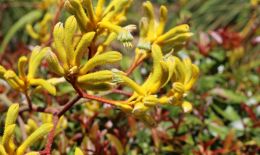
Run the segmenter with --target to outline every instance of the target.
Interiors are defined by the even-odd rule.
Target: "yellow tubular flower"
[[[31,58],[30,56],[29,61],[28,73],[27,77],[28,79],[33,78],[36,76],[37,70],[39,70],[39,66],[42,60],[45,56],[48,50],[49,51],[50,49],[46,47],[46,48],[35,47],[33,51],[32,50]]]
[[[80,1],[81,0],[66,0],[65,4],[65,8],[72,14],[75,15],[75,19],[76,18],[80,28],[82,32],[89,32],[87,30],[89,23],[90,25],[90,20],[86,15],[82,5]]]
[[[89,18],[93,23],[93,21],[96,22],[97,20],[97,18],[94,12],[93,6],[91,0],[83,0],[83,6],[87,11],[87,15],[88,13]]]
[[[158,37],[155,42],[156,43],[160,44],[161,43],[166,40],[170,39],[175,36],[182,33],[186,33],[189,32],[189,26],[186,24],[182,24],[184,25],[180,25],[173,28],[164,34]]]
[[[34,39],[39,39],[40,38],[39,34],[35,32],[32,25],[31,24],[27,24],[26,26],[26,30],[29,35]]]
[[[94,7],[93,4],[91,0],[66,0],[65,3],[65,7],[71,14],[75,16],[76,19],[82,33],[86,33],[90,31],[94,31],[99,35],[96,37],[103,35],[108,36],[112,33],[116,33],[117,34],[117,39],[122,42],[124,46],[129,47],[133,46],[130,42],[134,39],[133,38],[129,31],[119,25],[120,23],[126,19],[126,11],[129,7],[132,2],[132,0],[113,0],[109,2],[107,7],[105,7],[105,1],[103,0],[98,0],[98,1]],[[109,37],[109,39],[113,39],[113,41],[116,37]]]
[[[45,80],[41,79],[32,79],[29,81],[30,85],[34,86],[35,85],[40,85],[41,86],[49,92],[50,94],[55,95],[56,95],[56,88],[51,84]]]
[[[121,72],[117,70],[112,71],[114,72],[114,77],[113,81],[116,83],[118,83],[126,85],[133,89],[136,93],[140,95],[144,95],[145,93],[144,89],[131,79],[129,78]]]
[[[113,89],[115,85],[112,83],[107,82],[104,82],[100,83],[80,83],[80,86],[85,89],[93,91],[107,91]]]
[[[148,18],[149,24],[148,29],[147,38],[151,38],[151,40],[155,40],[154,39],[152,39],[156,37],[156,33],[153,33],[156,31],[155,26],[156,22],[155,21],[155,17],[154,13],[153,9],[154,10],[153,6],[150,1],[146,1],[148,2],[144,2],[143,5],[145,12]]]
[[[57,54],[57,56],[59,59],[61,63],[65,70],[68,70],[69,67],[67,61],[66,51],[63,43],[64,39],[64,34],[65,36],[64,31],[63,24],[61,23],[57,23],[54,28],[53,33],[54,39],[54,43]]]
[[[161,6],[160,9],[160,15],[159,24],[157,30],[157,36],[161,35],[164,31],[165,25],[166,24],[168,11],[166,7],[165,6]]]
[[[30,145],[32,145],[37,141],[44,136],[53,128],[53,124],[51,123],[46,123],[42,125],[42,126],[38,128],[37,124],[33,121],[29,119],[28,122],[29,126],[35,129],[35,131],[19,146],[16,150],[16,146],[14,143],[14,132],[16,124],[15,124],[19,111],[19,104],[17,103],[13,103],[8,109],[5,120],[5,125],[3,137],[1,137],[0,146],[0,155],[24,155],[28,147],[30,147]],[[36,154],[40,154],[36,152],[29,152],[31,153],[26,153],[29,154],[33,155]]]
[[[17,103],[15,103],[11,105],[8,109],[5,121],[5,125],[6,127],[12,124],[15,124],[19,111],[19,104]]]
[[[59,62],[58,58],[57,57],[53,52],[49,51],[48,51],[46,55],[46,59],[49,65],[49,68],[54,72],[59,75],[64,75],[65,73],[65,72],[62,66]]]
[[[52,17],[50,13],[46,13],[44,16],[44,18],[39,22],[35,24],[35,27],[37,27],[37,29],[34,29],[32,25],[33,24],[27,24],[26,26],[26,30],[29,35],[33,38],[40,41],[42,43],[48,41],[49,37],[50,39],[49,29],[49,25],[47,25],[51,23],[51,21]]]
[[[64,33],[64,43],[65,49],[67,54],[66,55],[68,64],[72,64],[73,59],[72,58],[74,53],[73,40],[74,33],[75,33],[77,28],[77,24],[76,20],[74,16],[70,16],[70,17],[66,19],[64,31],[65,35]]]
[[[6,71],[6,70],[1,64],[0,66],[0,77],[3,77]]]
[[[131,46],[131,43],[130,43],[133,39],[133,37],[129,31],[128,30],[121,27],[110,22],[107,21],[103,21],[98,23],[99,28],[107,29],[111,32],[115,32],[118,36],[117,37],[118,40],[122,42],[124,46]]]
[[[49,133],[52,128],[53,128],[53,124],[49,123],[45,123],[30,135],[18,148],[16,152],[17,155],[23,155],[28,147],[44,136]]]
[[[23,80],[19,79],[19,78],[14,71],[10,70],[7,70],[4,75],[4,77],[11,86],[15,89],[19,90],[24,88],[25,84]]]
[[[37,123],[33,120],[34,119],[29,118],[26,125],[27,133],[27,134],[32,132],[36,130],[38,127]]]
[[[113,78],[113,72],[108,70],[102,70],[104,71],[99,71],[91,73],[84,75],[78,77],[77,82],[80,83],[94,83],[107,82],[111,82]]]
[[[5,150],[5,149],[1,143],[0,145],[0,155],[8,155]]]
[[[40,155],[40,153],[38,152],[31,152],[29,153],[24,154],[26,155]]]
[[[181,106],[184,112],[186,113],[191,112],[192,108],[192,104],[190,102],[186,101],[184,101]]]
[[[20,78],[25,79],[26,77],[25,69],[26,67],[25,66],[28,60],[27,57],[23,56],[19,58],[18,63],[18,73],[20,77]]]
[[[15,126],[16,126],[15,124],[11,124],[11,125],[6,126],[4,132],[4,134],[2,138],[2,144],[6,149],[9,153],[8,149],[9,150],[11,150],[9,144],[10,144],[9,141],[12,140],[12,136],[14,132]]]
[[[110,51],[103,53],[104,54],[97,55],[92,58],[83,66],[82,67],[80,70],[80,74],[85,74],[92,69],[93,69],[97,66],[98,66],[110,63],[114,63],[122,59],[122,57],[121,53],[120,53],[116,51]]]
[[[91,43],[94,38],[95,34],[95,32],[90,32],[85,34],[84,34],[80,40],[73,55],[72,60],[73,60],[72,65],[80,66],[80,62],[83,56],[84,52],[87,52],[87,48]]]
[[[157,92],[160,86],[160,82],[162,75],[162,68],[160,62],[161,61],[163,57],[162,56],[162,52],[159,46],[155,44],[153,45],[152,46],[152,51],[153,65],[153,69],[151,73],[143,85],[142,84],[143,89],[147,90],[148,92],[152,93]]]
[[[76,147],[74,155],[84,155],[82,151],[79,147]]]
[[[101,17],[103,11],[104,3],[105,5],[105,0],[98,0],[95,13],[98,19]]]

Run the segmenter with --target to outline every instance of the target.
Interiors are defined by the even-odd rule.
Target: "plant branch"
[[[47,155],[51,155],[51,149],[53,142],[55,134],[55,132],[58,122],[59,118],[56,113],[54,114],[53,115],[53,123],[54,125],[52,129],[48,135],[47,144],[46,142],[45,149],[42,151],[40,151],[40,155],[45,155],[43,154]]]
[[[140,57],[139,59],[135,59],[131,66],[130,67],[126,72],[126,75],[130,75],[136,68],[137,67],[142,63],[145,58],[146,57]]]
[[[60,117],[67,111],[81,98],[83,97],[79,95],[78,95],[75,97],[70,101],[66,104],[65,105],[58,113],[57,116]]]
[[[27,91],[25,92],[24,92],[26,99],[28,103],[29,110],[31,113],[33,109],[31,100],[29,96]]]

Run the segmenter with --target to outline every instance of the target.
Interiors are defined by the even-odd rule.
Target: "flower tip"
[[[186,101],[184,101],[181,106],[184,112],[187,113],[191,112],[193,108],[192,104],[190,102]]]

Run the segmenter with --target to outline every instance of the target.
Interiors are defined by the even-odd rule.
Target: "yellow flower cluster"
[[[43,43],[49,40],[50,36],[50,26],[52,18],[53,18],[51,14],[50,13],[46,13],[44,16],[44,18],[39,22],[34,25],[36,26],[34,26],[31,24],[27,24],[26,26],[26,30],[29,35],[34,39],[39,40],[40,43]]]
[[[0,137],[0,155],[23,155],[25,154],[27,149],[36,142],[44,136],[48,134],[53,127],[53,124],[51,123],[45,123],[43,124],[28,136],[22,143],[19,147],[16,146],[14,142],[15,130],[16,124],[15,124],[19,111],[19,104],[17,103],[15,103],[10,106],[6,115],[5,122],[4,133],[2,137]],[[39,155],[39,153],[37,152],[30,152],[25,155]]]
[[[35,120],[31,118],[30,117],[27,121],[27,124],[25,124],[25,128],[26,132],[28,135],[32,133],[39,128],[39,126]],[[61,117],[60,117],[56,126],[55,132],[55,136],[56,135],[62,131],[67,127],[67,119],[63,116]],[[53,116],[52,114],[44,113],[40,113],[40,116],[42,124],[51,123],[53,123]]]
[[[35,86],[44,88],[50,93],[56,95],[56,90],[52,83],[58,82],[56,78],[47,80],[36,78],[36,72],[43,58],[45,57],[51,70],[59,76],[64,77],[78,92],[77,87],[95,91],[111,90],[115,84],[119,84],[124,85],[133,89],[133,95],[125,101],[103,100],[98,101],[111,101],[111,103],[124,111],[132,114],[136,117],[151,125],[156,124],[150,112],[155,106],[168,104],[182,107],[184,112],[188,112],[192,110],[192,104],[185,100],[184,98],[197,79],[199,74],[199,70],[197,66],[193,64],[189,58],[181,59],[172,55],[172,52],[165,54],[168,47],[172,49],[184,44],[192,35],[189,29],[189,26],[185,24],[177,26],[164,33],[165,26],[167,18],[167,8],[161,5],[159,21],[155,17],[154,10],[151,2],[145,2],[143,5],[146,15],[140,22],[140,37],[137,46],[135,50],[136,54],[133,65],[145,58],[151,58],[153,63],[151,72],[143,84],[139,84],[134,81],[125,73],[117,69],[107,70],[97,70],[98,67],[107,64],[116,63],[122,59],[122,54],[117,51],[106,51],[106,47],[117,37],[126,46],[130,46],[133,38],[130,32],[135,28],[131,25],[124,27],[118,25],[126,19],[125,14],[132,0],[113,0],[105,7],[105,0],[98,0],[94,8],[91,0],[65,0],[65,7],[72,15],[66,19],[65,24],[60,22],[55,25],[53,32],[53,42],[52,46],[43,48],[35,47],[29,59],[24,56],[20,57],[18,64],[18,76],[13,70],[7,70],[2,66],[0,66],[0,77],[5,79],[13,88],[21,92],[27,92],[30,86]],[[13,134],[14,126],[14,119],[12,123],[6,124],[5,131],[0,149],[8,153],[13,145],[6,140],[6,136],[10,136],[9,132]],[[33,134],[39,130],[45,133],[49,130],[52,121],[45,121],[47,125],[39,128],[33,120],[29,119],[26,127],[26,131]],[[29,33],[37,38],[36,32],[33,32],[32,27],[28,27]],[[167,91],[164,95],[158,92],[163,88]],[[29,142],[34,141],[27,138],[31,141],[25,143],[23,148],[28,148]],[[24,73],[28,62],[28,74]],[[18,155],[25,152],[18,149]],[[170,89],[165,88],[166,85],[171,85]],[[48,18],[44,17],[43,22],[46,22]],[[99,97],[93,97],[88,99],[95,99]],[[46,118],[52,117],[44,114]],[[16,151],[12,147],[11,151]],[[10,109],[15,108],[11,105]]]
[[[130,33],[131,29],[132,31],[133,26],[122,27],[118,25],[126,20],[126,12],[128,8],[132,2],[132,0],[112,0],[105,8],[105,0],[98,0],[95,8],[91,0],[65,0],[65,7],[71,14],[75,16],[80,29],[83,34],[88,32],[95,31],[96,35],[95,40],[98,36],[102,36],[105,38],[103,44],[98,48],[98,53],[103,52],[105,47],[109,45],[113,40],[117,38],[118,40],[122,41],[125,46],[131,46],[130,42],[134,39]]]
[[[116,101],[114,105],[126,112],[128,112],[152,125],[154,124],[153,118],[149,114],[149,110],[158,105],[168,104],[181,106],[185,112],[189,112],[192,108],[192,104],[184,100],[184,97],[191,88],[198,76],[199,70],[197,66],[191,63],[189,58],[180,59],[170,53],[164,55],[162,51],[166,45],[173,48],[177,45],[183,45],[192,34],[189,30],[189,26],[185,24],[175,27],[163,34],[167,16],[167,9],[163,5],[160,9],[160,17],[159,22],[155,19],[152,3],[146,1],[143,5],[147,16],[141,20],[140,29],[140,38],[136,50],[136,62],[140,57],[145,58],[151,57],[153,62],[152,70],[145,82],[140,85],[131,79],[124,72],[114,69],[110,70],[92,71],[98,66],[112,63],[120,61],[122,56],[119,52],[113,51],[105,52],[93,47],[97,46],[95,40],[100,34],[104,32],[103,28],[113,30],[112,34],[116,33],[119,37],[122,27],[116,25],[119,21],[115,20],[117,16],[123,17],[125,12],[119,14],[118,10],[125,10],[128,6],[130,1],[124,0],[122,1],[114,0],[110,2],[106,9],[103,9],[104,1],[98,1],[95,12],[90,0],[66,0],[65,6],[69,12],[74,15],[66,19],[65,26],[60,22],[55,26],[53,34],[54,38],[54,45],[55,53],[49,51],[47,54],[47,59],[52,70],[59,75],[65,77],[71,84],[76,84],[82,88],[98,91],[111,89],[114,83],[125,85],[132,88],[134,91],[133,95],[126,101]],[[157,94],[161,88],[164,88],[168,83],[172,83],[172,88],[165,94]],[[80,37],[75,35],[78,25],[82,33]],[[99,43],[99,47],[105,47],[106,41]],[[84,54],[88,60],[84,62]],[[92,56],[93,50],[95,51]]]
[[[196,80],[199,74],[199,70],[197,66],[191,63],[191,60],[188,58],[183,59],[182,61],[178,58],[171,55],[167,55],[163,56],[162,50],[157,44],[153,44],[151,53],[153,61],[153,67],[151,72],[145,82],[141,85],[138,84],[119,71],[117,71],[117,75],[116,77],[120,83],[124,84],[130,87],[134,90],[134,94],[125,102],[121,102],[121,108],[126,111],[133,113],[137,117],[152,125],[154,124],[153,117],[149,115],[149,110],[153,107],[157,105],[169,104],[181,106],[185,112],[189,112],[192,108],[192,104],[182,99],[188,91],[189,91]],[[167,84],[170,82],[172,83],[172,88],[164,95],[158,96],[156,93]]]
[[[96,33],[94,31],[88,32],[84,34],[79,38],[75,38],[75,34],[77,30],[78,25],[75,17],[71,16],[65,21],[65,26],[61,23],[56,24],[53,34],[54,38],[54,45],[55,53],[51,51],[47,52],[46,56],[50,69],[58,75],[63,76],[70,82],[79,85],[88,89],[93,90],[111,89],[111,83],[113,79],[113,72],[109,70],[105,70],[88,73],[96,67],[101,65],[115,63],[121,60],[122,56],[119,52],[115,51],[108,51],[104,53],[97,54],[84,62],[84,56],[88,56],[90,52],[89,49],[94,38]]]
[[[32,50],[32,51],[31,55],[29,59],[25,56],[20,57],[18,61],[18,75],[12,70],[8,70],[4,68],[4,67],[0,65],[0,78],[4,78],[12,88],[16,90],[24,93],[27,92],[31,85],[32,86],[38,86],[42,87],[47,90],[50,94],[55,95],[56,93],[56,88],[46,80],[40,78],[36,78],[36,75],[42,60],[50,49],[48,48],[42,48],[38,46]],[[28,62],[28,72],[26,75],[26,65]]]
[[[179,48],[183,46],[186,42],[193,34],[190,32],[189,27],[187,24],[183,24],[172,28],[166,32],[163,31],[165,31],[165,27],[167,20],[167,15],[168,11],[166,7],[162,5],[160,8],[160,15],[158,20],[157,20],[155,15],[153,6],[150,1],[148,1],[143,3],[143,7],[145,12],[145,17],[141,18],[139,26],[140,32],[139,36],[140,36],[137,46],[135,50],[136,55],[135,56],[135,62],[137,63],[148,57],[151,52],[151,45],[154,43],[167,50],[171,49],[170,50]]]

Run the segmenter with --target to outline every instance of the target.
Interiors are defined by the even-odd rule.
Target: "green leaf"
[[[214,95],[221,98],[225,99],[225,102],[230,104],[234,103],[235,104],[240,104],[242,102],[246,102],[247,98],[247,97],[242,94],[240,94],[236,93],[231,90],[219,88],[216,88],[210,91],[211,96],[212,95]]]
[[[238,114],[233,108],[232,106],[228,106],[225,110],[226,111],[224,111],[215,104],[212,104],[212,106],[217,112],[219,114],[226,119],[230,121],[235,121],[240,120],[240,116]]]

